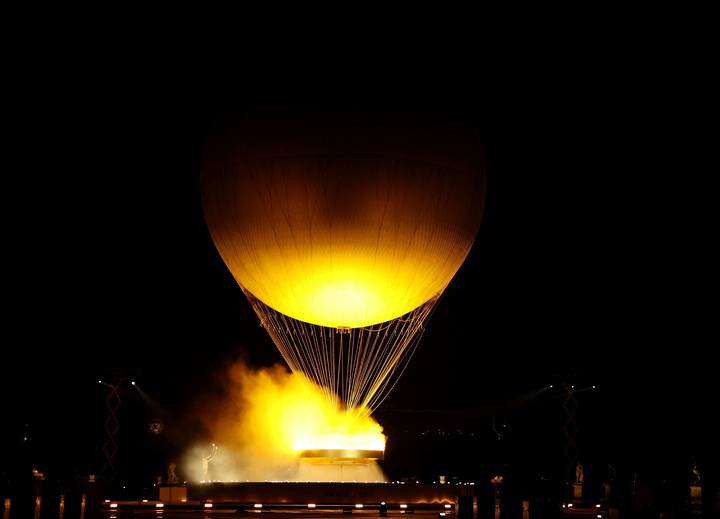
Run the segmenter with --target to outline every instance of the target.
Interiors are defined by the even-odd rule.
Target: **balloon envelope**
[[[316,107],[264,107],[219,117],[209,136],[203,157],[201,180],[203,208],[209,232],[221,257],[240,286],[270,308],[299,321],[334,328],[355,328],[385,322],[402,316],[443,292],[469,253],[480,226],[485,198],[485,167],[478,136],[468,120],[446,114],[378,110],[328,109]]]

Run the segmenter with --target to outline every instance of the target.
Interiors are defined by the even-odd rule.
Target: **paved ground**
[[[128,509],[124,511],[111,512],[105,511],[101,513],[100,518],[115,519],[128,519],[132,518],[139,519],[152,517],[166,519],[209,519],[227,517],[240,517],[260,519],[259,515],[266,519],[270,518],[279,519],[287,518],[292,519],[326,519],[336,517],[346,517],[351,516],[370,519],[380,517],[379,511],[354,511],[345,514],[342,510],[330,511],[298,511],[264,512],[260,513],[252,512],[238,512],[234,510],[214,510],[208,511],[186,510],[168,510],[161,512],[154,510],[145,510],[141,511]],[[414,517],[429,519],[440,518],[440,513],[431,511],[421,511],[410,514]],[[400,512],[389,512],[386,517],[400,519],[407,515]],[[454,514],[447,514],[448,517],[454,517]]]

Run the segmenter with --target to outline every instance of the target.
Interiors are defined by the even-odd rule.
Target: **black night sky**
[[[698,100],[665,82],[668,67],[680,66],[646,54],[640,64],[625,51],[616,53],[601,45],[522,47],[503,56],[467,51],[450,59],[407,59],[401,67],[366,56],[308,63],[285,56],[289,63],[227,66],[213,52],[165,56],[160,49],[148,53],[113,47],[100,63],[79,55],[75,44],[64,50],[50,48],[40,61],[21,60],[14,65],[13,92],[5,101],[5,335],[2,366],[2,463],[33,463],[56,475],[95,469],[107,411],[100,379],[120,368],[137,369],[137,383],[166,409],[168,428],[194,404],[193,394],[215,391],[214,374],[240,355],[258,367],[283,361],[212,245],[200,207],[199,170],[204,139],[215,112],[255,102],[317,102],[450,106],[468,112],[476,123],[486,156],[488,187],[484,220],[472,252],[437,307],[413,360],[377,415],[389,433],[387,468],[399,477],[444,471],[482,480],[511,466],[531,477],[564,469],[563,395],[527,397],[531,391],[553,384],[597,387],[577,394],[578,444],[588,478],[603,479],[612,463],[623,478],[687,479],[695,462],[718,484],[717,368],[713,365],[717,340],[709,255],[715,231],[707,233],[709,176],[700,154],[710,139],[697,134],[691,118]],[[178,444],[161,444],[156,452],[144,442],[126,447],[132,457],[155,456],[162,467]],[[146,410],[128,411],[125,428],[145,423]],[[430,453],[422,466],[418,452]]]

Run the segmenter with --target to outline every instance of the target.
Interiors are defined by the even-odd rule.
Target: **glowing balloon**
[[[477,135],[467,120],[440,115],[393,112],[307,110],[297,109],[265,109],[219,120],[209,138],[202,167],[202,190],[204,215],[215,246],[240,286],[268,306],[299,321],[335,328],[355,328],[388,321],[408,313],[444,291],[470,251],[481,222],[485,196],[485,168]]]
[[[467,119],[440,113],[348,109],[336,110],[313,107],[259,107],[241,114],[220,116],[209,136],[202,162],[201,185],[203,208],[210,235],[222,258],[293,371],[300,372],[327,390],[328,398],[363,415],[379,404],[413,353],[424,326],[435,305],[469,253],[481,224],[486,184],[484,161],[477,133]]]

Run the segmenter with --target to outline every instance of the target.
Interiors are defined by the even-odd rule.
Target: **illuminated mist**
[[[208,436],[205,440],[193,444],[183,455],[178,465],[184,480],[191,482],[216,481],[224,482],[267,481],[319,482],[332,481],[383,482],[388,480],[375,460],[344,458],[340,460],[318,459],[301,459],[296,451],[318,443],[318,438],[350,438],[351,448],[384,450],[385,440],[381,426],[367,413],[350,413],[330,407],[326,391],[279,364],[269,368],[251,369],[243,362],[236,362],[221,375],[223,383],[222,393],[198,406],[202,411],[195,419],[201,423]],[[332,444],[326,447],[332,449],[340,446]]]

